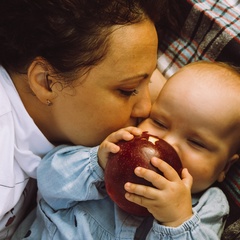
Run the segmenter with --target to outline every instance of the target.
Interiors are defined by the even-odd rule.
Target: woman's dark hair
[[[0,0],[0,64],[9,71],[20,73],[26,73],[29,66],[36,57],[40,57],[46,60],[52,67],[55,73],[62,77],[73,76],[80,69],[86,69],[99,63],[105,57],[108,47],[108,38],[114,25],[125,25],[140,22],[147,18],[151,19],[154,23],[159,22],[164,15],[168,0],[33,0]]]

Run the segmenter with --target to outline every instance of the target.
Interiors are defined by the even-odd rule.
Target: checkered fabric
[[[159,54],[158,64],[161,71],[167,78],[169,77],[180,68],[188,63],[200,60],[205,60],[229,62],[229,63],[240,66],[240,1],[232,0],[222,0],[218,1],[212,0],[199,1],[187,0],[178,0],[180,11],[183,13],[185,20],[181,30],[181,36],[175,32],[169,30],[164,39],[160,39]]]
[[[224,182],[222,187],[228,192],[229,196],[230,197],[231,197],[233,201],[235,201],[238,207],[240,208],[240,161],[237,162],[237,163],[233,165],[233,166],[229,171]]]

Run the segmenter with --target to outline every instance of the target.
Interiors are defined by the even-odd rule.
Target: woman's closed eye
[[[119,92],[123,95],[127,97],[134,96],[138,94],[138,90],[137,89],[129,90],[121,90],[120,88]]]

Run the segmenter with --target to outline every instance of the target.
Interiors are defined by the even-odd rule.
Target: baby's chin
[[[204,186],[202,185],[198,186],[193,184],[191,191],[192,194],[197,194],[202,192],[206,190],[214,184],[209,184]]]

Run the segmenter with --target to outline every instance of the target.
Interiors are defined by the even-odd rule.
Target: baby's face
[[[235,126],[236,118],[234,113],[236,104],[231,95],[225,93],[225,88],[209,85],[205,80],[206,84],[200,84],[202,80],[191,71],[183,71],[178,74],[165,85],[158,98],[153,105],[150,117],[139,125],[140,128],[149,132],[162,138],[172,145],[178,153],[184,168],[185,166],[193,177],[193,185],[192,192],[198,192],[205,189],[218,180],[220,174],[224,169],[228,161],[234,154],[233,152],[236,147],[236,130]],[[189,79],[185,81],[178,80],[184,78]]]

